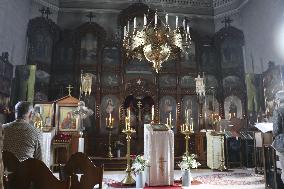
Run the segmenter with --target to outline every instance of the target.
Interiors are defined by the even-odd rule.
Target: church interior
[[[199,189],[203,188],[266,189],[284,189],[284,145],[282,151],[275,147],[275,140],[282,135],[277,133],[279,129],[275,120],[275,113],[282,105],[276,95],[284,90],[283,80],[284,66],[284,0],[277,0],[98,0],[0,0],[0,125],[15,121],[15,105],[20,101],[29,101],[33,106],[33,114],[30,124],[42,134],[41,146],[42,161],[20,160],[11,152],[2,150],[5,131],[0,139],[1,149],[0,162],[1,182],[2,188],[14,189],[23,186],[29,187],[32,182],[36,189],[53,188],[58,189],[127,188],[188,188]],[[284,122],[279,122],[280,133],[284,134]]]

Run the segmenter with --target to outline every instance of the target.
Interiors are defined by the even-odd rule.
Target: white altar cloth
[[[42,135],[42,159],[44,163],[45,163],[48,168],[50,168],[50,167],[53,163],[53,153],[51,149],[52,145],[52,140],[55,135],[55,129],[50,130],[52,131],[47,132],[43,132]]]
[[[220,165],[221,161],[220,162],[221,158],[222,148],[223,150],[223,154],[225,157],[224,148],[224,143],[222,143],[222,135],[213,135],[211,131],[210,132],[206,132],[207,142],[207,166],[212,169],[218,169]]]
[[[159,186],[172,185],[174,181],[174,134],[172,130],[164,131],[153,131],[150,124],[144,124],[144,157],[149,160],[150,166],[146,170],[146,183],[150,186]]]

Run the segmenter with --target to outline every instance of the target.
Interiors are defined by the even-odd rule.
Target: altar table
[[[149,160],[150,166],[146,170],[146,183],[150,186],[159,186],[172,185],[174,181],[174,134],[172,130],[164,131],[153,131],[150,124],[144,124],[144,157]]]
[[[45,163],[48,168],[50,168],[50,167],[53,163],[53,154],[51,146],[52,144],[52,139],[54,138],[55,134],[55,129],[50,130],[52,131],[47,132],[43,132],[42,135],[42,159],[44,163]]]

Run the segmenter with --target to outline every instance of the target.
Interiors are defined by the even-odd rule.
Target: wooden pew
[[[64,173],[60,173],[62,174],[66,174],[64,175],[59,176],[63,178],[70,177],[70,175],[72,179],[71,189],[79,189],[77,188],[84,189],[93,189],[95,185],[99,184],[99,188],[102,188],[103,172],[103,167],[96,167],[88,157],[86,154],[80,152],[76,152],[78,153],[73,154],[66,164],[64,168]],[[79,182],[77,174],[82,174],[80,180]]]
[[[70,189],[71,187],[71,182],[70,178],[66,179],[66,181],[61,181],[57,179],[43,162],[39,160],[35,159],[28,159],[22,162],[21,162],[16,172],[16,177],[15,181],[17,189],[30,189],[31,187],[34,189]]]
[[[2,153],[4,169],[3,180],[3,182],[5,189],[15,188],[15,175],[18,168],[20,164],[20,162],[16,156],[12,153],[8,151],[3,151]]]

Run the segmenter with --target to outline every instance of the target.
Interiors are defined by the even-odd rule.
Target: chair
[[[76,152],[78,153],[73,154],[66,164],[64,168],[65,179],[67,175],[68,176],[71,176],[72,180],[71,189],[79,189],[77,188],[84,189],[93,189],[95,185],[99,184],[99,188],[102,188],[103,172],[103,166],[101,167],[96,167],[92,162],[87,156],[86,154],[80,152]],[[81,174],[81,177],[79,182],[77,174]],[[60,176],[63,177],[64,179],[64,176]]]
[[[11,189],[15,188],[15,175],[18,168],[20,164],[20,162],[16,156],[12,153],[8,151],[3,151],[2,153],[4,169],[3,180],[3,182],[5,189]]]
[[[71,178],[66,179],[66,181],[61,181],[57,179],[43,162],[39,160],[35,159],[28,159],[22,162],[21,162],[16,173],[16,188],[19,189],[19,188],[24,189],[30,189],[31,187],[37,189],[70,189],[71,187]]]

